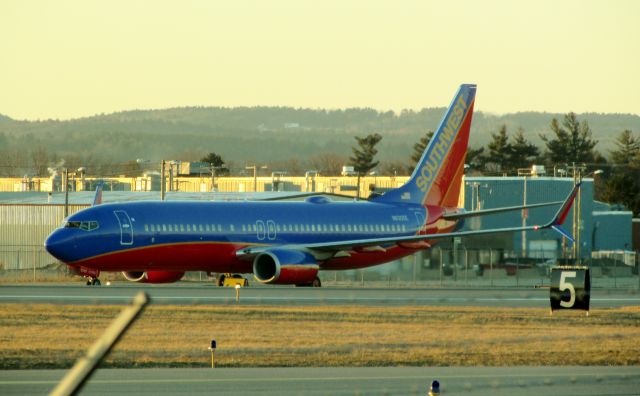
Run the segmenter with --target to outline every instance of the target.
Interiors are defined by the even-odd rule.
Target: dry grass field
[[[102,367],[205,367],[210,365],[209,341],[217,340],[216,363],[221,367],[302,366],[379,366],[418,365],[441,366],[478,365],[487,366],[527,365],[640,365],[640,307],[595,310],[587,318],[583,312],[556,312],[552,317],[545,309],[448,307],[358,307],[173,306],[150,306],[110,354]],[[70,366],[102,332],[122,308],[118,306],[60,305],[38,304],[31,305],[0,304],[0,369],[21,368],[65,368]]]

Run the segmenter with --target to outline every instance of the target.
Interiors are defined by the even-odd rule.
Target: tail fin
[[[405,185],[373,199],[376,202],[394,202],[436,205],[446,207],[457,207],[462,180],[476,90],[476,84],[462,84],[459,89],[409,180]]]
[[[96,191],[92,205],[93,206],[99,205],[102,204],[103,183],[104,182],[100,182],[97,187],[96,190]]]

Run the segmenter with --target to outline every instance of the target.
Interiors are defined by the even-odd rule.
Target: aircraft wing
[[[446,220],[455,220],[467,218],[472,217],[477,217],[513,211],[535,208],[557,205],[564,203],[564,201],[556,201],[554,202],[542,203],[526,205],[486,209],[484,210],[457,212],[451,213],[445,213],[442,217]]]
[[[363,239],[329,242],[325,242],[310,244],[285,246],[285,248],[298,249],[304,249],[313,252],[337,252],[360,248],[368,248],[383,249],[391,247],[400,243],[407,243],[449,238],[491,234],[507,232],[534,231],[545,229],[552,229],[558,232],[573,242],[572,236],[560,227],[566,218],[572,205],[580,186],[579,182],[570,193],[552,219],[544,224],[521,227],[515,227],[499,228],[469,231],[461,231],[446,233],[413,235],[407,236]],[[269,245],[268,246],[250,247],[242,249],[237,252],[237,256],[254,255],[270,249]],[[557,204],[557,202],[546,204],[535,204],[541,206],[552,204]],[[515,210],[511,207],[505,209]]]

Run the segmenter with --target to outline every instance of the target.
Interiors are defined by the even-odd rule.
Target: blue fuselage
[[[429,219],[427,208],[420,205],[364,202],[333,202],[321,197],[314,197],[302,202],[175,202],[157,201],[99,205],[81,211],[69,217],[63,226],[52,233],[45,243],[48,251],[63,262],[108,271],[140,271],[156,269],[181,271],[202,270],[217,272],[252,272],[249,265],[236,257],[236,251],[249,246],[299,246],[328,242],[414,235],[419,232],[437,232],[451,229],[455,223]],[[344,269],[373,265],[410,254],[414,249],[400,249],[396,247],[384,253],[351,256],[351,260],[329,258],[320,261],[321,268]]]

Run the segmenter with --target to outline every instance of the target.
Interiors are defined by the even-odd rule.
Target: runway
[[[239,304],[254,305],[355,305],[378,306],[420,305],[429,306],[479,306],[502,307],[534,307],[545,308],[549,306],[549,290],[542,288],[355,288],[330,287],[316,288],[298,288],[282,286],[272,287],[252,287],[240,289]],[[173,304],[180,305],[203,304],[236,304],[235,290],[207,284],[182,282],[177,284],[161,285],[146,285],[116,282],[110,286],[86,286],[82,283],[50,284],[0,285],[0,303],[49,303],[72,304],[122,304],[127,302],[140,290],[146,291],[150,296],[154,304]],[[640,295],[634,290],[620,290],[594,289],[591,294],[591,308],[604,308],[640,305]]]
[[[640,367],[609,367],[444,367],[308,368],[143,369],[110,369],[98,370],[83,390],[82,394],[93,395],[118,394],[184,394],[251,395],[426,395],[432,380],[438,380],[441,384],[442,395],[538,395],[545,394],[568,395],[636,395],[640,385]],[[51,390],[66,372],[62,370],[0,370],[0,395],[43,394]]]

